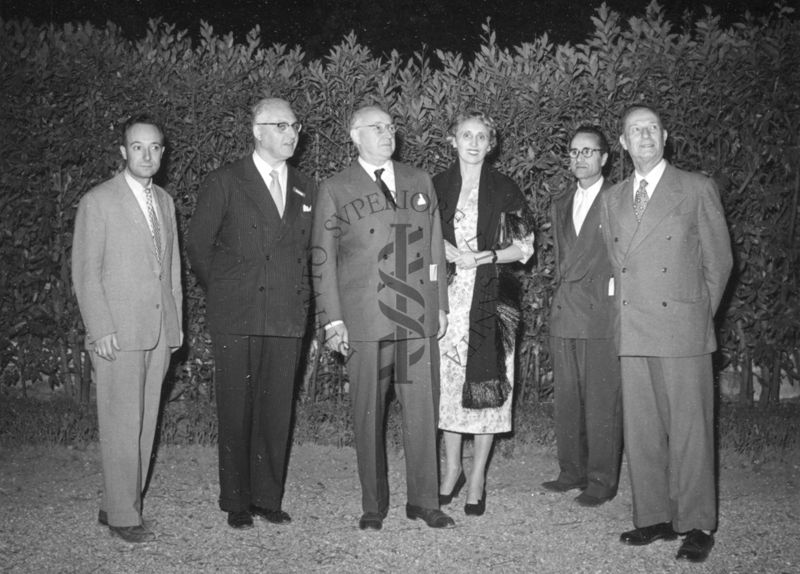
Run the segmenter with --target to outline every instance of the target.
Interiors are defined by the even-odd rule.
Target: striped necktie
[[[144,188],[146,200],[147,211],[154,243],[158,260],[160,263],[162,260],[162,251],[160,226],[155,208],[152,188],[149,186]]]

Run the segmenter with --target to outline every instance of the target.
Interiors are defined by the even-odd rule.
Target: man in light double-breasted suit
[[[76,218],[72,255],[72,276],[80,310],[86,329],[86,346],[92,353],[93,374],[97,389],[97,403],[104,485],[99,521],[110,528],[112,533],[130,542],[144,542],[154,539],[154,534],[142,520],[142,490],[149,471],[163,378],[166,374],[172,352],[182,345],[182,296],[179,253],[174,204],[170,196],[151,181],[159,169],[164,147],[162,130],[149,115],[133,116],[123,127],[123,143],[119,148],[127,166],[122,173],[90,190],[80,201]]]
[[[616,299],[616,334],[621,363],[624,413],[624,438],[632,485],[635,529],[621,534],[623,544],[641,545],[687,533],[676,557],[697,562],[704,560],[712,549],[717,521],[713,409],[712,353],[717,347],[713,320],[723,295],[732,266],[730,239],[717,188],[711,178],[677,169],[662,159],[667,135],[657,112],[648,106],[638,105],[629,108],[623,116],[620,142],[633,161],[635,172],[604,195],[602,221],[614,271]]]
[[[435,192],[430,177],[422,171],[391,160],[395,147],[395,127],[389,115],[379,107],[368,106],[355,111],[350,123],[350,135],[360,155],[352,165],[322,183],[315,213],[312,246],[312,266],[317,312],[325,329],[326,344],[347,356],[363,512],[358,527],[379,530],[388,511],[389,498],[384,437],[385,398],[391,381],[402,405],[408,498],[406,515],[436,528],[454,526],[453,520],[439,509],[436,443],[439,392],[439,355],[437,339],[447,328],[447,292],[444,247]]]
[[[228,513],[228,525],[239,530],[253,527],[252,514],[278,525],[292,520],[282,506],[294,391],[303,335],[306,331],[311,294],[308,266],[308,252],[316,183],[286,162],[296,150],[301,127],[289,103],[279,98],[264,98],[253,106],[250,124],[255,150],[250,154],[209,174],[201,187],[196,208],[188,229],[187,250],[193,270],[207,294],[207,317],[214,351],[216,396],[219,427],[219,448],[220,508]]]
[[[598,506],[614,497],[617,492],[622,441],[622,410],[619,362],[613,340],[613,294],[608,291],[612,270],[600,223],[601,197],[612,185],[603,178],[602,170],[608,159],[608,143],[603,133],[595,126],[581,126],[570,141],[570,169],[577,180],[577,186],[552,202],[552,224],[555,253],[555,287],[550,316],[551,353],[554,371],[555,425],[560,473],[557,479],[542,484],[546,489],[559,492],[582,489],[575,501],[582,506]]]

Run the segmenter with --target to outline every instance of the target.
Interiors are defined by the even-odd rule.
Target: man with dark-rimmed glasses
[[[293,392],[302,338],[306,330],[310,292],[307,256],[316,183],[286,163],[297,146],[301,126],[287,101],[269,97],[258,102],[252,109],[251,126],[255,148],[252,154],[212,172],[203,183],[187,237],[187,249],[195,275],[207,293],[207,317],[214,350],[216,395],[219,425],[220,508],[228,513],[228,525],[238,529],[252,527],[254,514],[276,524],[290,522],[290,517],[281,507],[288,447]]]
[[[600,224],[600,197],[611,185],[602,174],[608,159],[609,145],[599,128],[587,125],[578,128],[570,141],[569,168],[578,183],[552,202],[551,216],[555,251],[555,287],[550,316],[551,354],[554,368],[555,422],[559,467],[558,478],[542,484],[544,488],[555,492],[582,491],[574,500],[582,506],[598,506],[613,498],[617,492],[622,441],[622,419],[619,363],[613,341],[613,291],[611,265]]]

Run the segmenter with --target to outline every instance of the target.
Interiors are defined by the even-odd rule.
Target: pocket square
[[[311,212],[312,208],[312,206],[310,205],[303,204],[303,211],[304,213]]]

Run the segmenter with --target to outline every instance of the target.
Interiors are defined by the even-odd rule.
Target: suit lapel
[[[659,225],[664,218],[670,213],[685,199],[685,195],[677,184],[676,171],[668,164],[648,203],[644,213],[630,244],[629,252],[635,250]],[[629,197],[631,205],[630,213],[633,211],[633,187],[631,182]]]
[[[167,192],[161,188],[154,185],[154,192],[159,206],[161,247],[162,259],[162,266],[166,259],[167,251],[167,247],[172,244],[172,235],[173,231],[172,227],[169,223],[169,218],[170,208],[167,197]]]
[[[616,228],[612,227],[609,231],[618,241],[619,247],[615,247],[614,251],[623,257],[631,250],[631,243],[637,230],[638,225],[633,210],[633,174],[619,184],[609,196],[607,202],[609,213],[613,214],[613,218]]]
[[[271,225],[279,225],[281,219],[268,188],[256,167],[252,157],[249,156],[242,161],[242,168],[239,174],[240,179],[242,183],[241,188],[244,194],[257,206],[263,217]]]
[[[133,192],[125,179],[124,174],[120,173],[117,177],[117,184],[116,188],[119,201],[126,218],[130,221],[136,230],[136,234],[139,239],[152,255],[152,261],[158,265],[156,248],[150,228],[143,211]]]
[[[293,167],[288,167],[285,209],[283,219],[283,226],[290,227],[302,211],[304,207],[311,205],[311,199],[306,195],[307,191],[298,187],[297,175]]]

